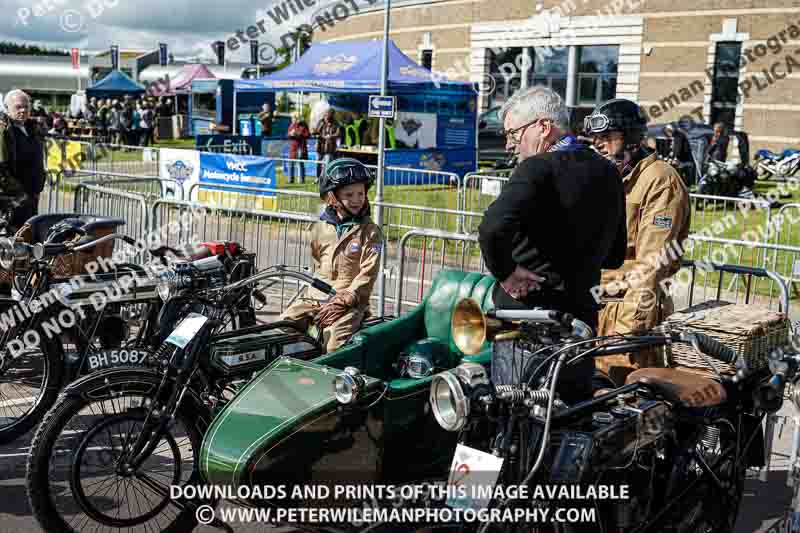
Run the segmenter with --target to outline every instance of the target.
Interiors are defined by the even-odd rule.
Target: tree
[[[313,39],[313,28],[307,25],[302,25],[295,30],[284,35],[281,39],[283,46],[276,50],[277,55],[285,60],[276,66],[276,71],[284,68],[293,62],[294,56],[294,50],[299,42],[301,55],[310,46]]]
[[[51,50],[34,45],[18,44],[13,42],[3,41],[0,44],[0,54],[19,55],[50,56],[66,56],[70,55],[66,52],[58,50]]]

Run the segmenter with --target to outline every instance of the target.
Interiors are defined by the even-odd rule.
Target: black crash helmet
[[[604,132],[619,131],[624,134],[625,145],[639,145],[644,138],[647,128],[647,119],[639,106],[630,100],[624,99],[612,99],[596,107],[592,113],[584,119],[584,134],[590,137]]]
[[[324,198],[328,192],[334,192],[338,189],[345,186],[357,183],[364,183],[368,191],[374,180],[374,178],[371,172],[364,164],[357,160],[352,158],[341,158],[335,160],[326,166],[324,174],[319,178],[319,191],[320,197]]]
[[[46,238],[47,242],[65,242],[75,237],[75,235],[80,234],[84,222],[77,218],[67,218],[53,225],[50,229]]]

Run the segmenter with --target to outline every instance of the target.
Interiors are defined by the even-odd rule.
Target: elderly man
[[[45,148],[40,126],[30,116],[31,109],[30,100],[27,94],[19,90],[13,90],[7,94],[4,101],[7,112],[7,116],[0,120],[0,187],[3,195],[17,196],[23,193],[27,196],[24,202],[15,209],[11,225],[19,228],[28,219],[38,213],[38,201],[45,182],[44,152]]]
[[[600,282],[601,269],[621,267],[624,258],[626,234],[624,192],[619,174],[611,163],[568,134],[569,119],[561,97],[547,87],[535,86],[516,93],[501,110],[507,141],[507,149],[517,155],[519,163],[501,194],[488,208],[479,229],[479,240],[486,266],[499,281],[492,297],[497,308],[531,308],[536,306],[568,312],[596,329],[598,322],[598,307],[590,290]],[[568,404],[590,396],[594,364],[590,359],[568,369],[560,379],[559,393]]]

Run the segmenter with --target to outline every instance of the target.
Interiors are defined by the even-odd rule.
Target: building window
[[[520,47],[505,48],[500,54],[490,50],[490,60],[489,73],[494,78],[495,89],[490,96],[489,107],[499,106],[504,104],[521,86],[521,77],[519,65],[524,65],[522,56],[525,52],[525,49]]]
[[[432,65],[433,51],[429,49],[425,49],[427,50],[422,50],[421,55],[421,65],[428,70],[432,70]]]
[[[578,49],[577,100],[578,105],[585,106],[594,106],[605,101],[612,99],[616,96],[616,92],[619,52],[619,46],[580,46]]]
[[[722,122],[733,127],[735,120],[735,113],[738,97],[738,88],[741,50],[742,44],[738,42],[719,42],[716,47],[711,106],[711,123]]]
[[[568,70],[568,47],[541,47],[534,50],[533,59],[533,68],[528,77],[530,86],[535,85],[543,85],[550,88],[559,94],[562,98],[566,98],[566,93]]]

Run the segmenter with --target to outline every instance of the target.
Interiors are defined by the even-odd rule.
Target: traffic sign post
[[[369,95],[369,105],[368,116],[371,118],[383,118],[394,119],[396,110],[396,97],[392,96],[387,96]]]

